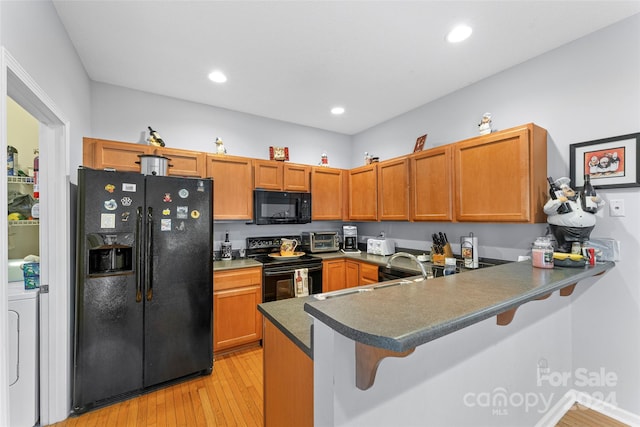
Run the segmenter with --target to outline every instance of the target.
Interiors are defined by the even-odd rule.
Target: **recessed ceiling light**
[[[335,107],[331,109],[331,113],[335,115],[340,115],[344,113],[345,111],[346,110],[342,107]]]
[[[472,33],[472,28],[466,25],[458,25],[449,32],[446,37],[446,40],[451,43],[457,43],[467,39]]]
[[[227,76],[226,78],[225,74],[220,71],[216,70],[216,71],[211,72],[208,76],[209,79],[214,82],[219,83],[223,83],[227,81]]]

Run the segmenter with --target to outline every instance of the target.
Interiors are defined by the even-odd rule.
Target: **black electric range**
[[[246,256],[263,264],[263,302],[273,301],[322,292],[322,259],[308,254],[292,257],[280,257],[280,251],[281,239],[285,238],[300,241],[300,236],[292,236],[250,237],[246,239]],[[301,281],[304,284],[302,292],[298,286]]]

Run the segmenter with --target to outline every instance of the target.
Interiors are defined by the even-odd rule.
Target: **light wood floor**
[[[92,411],[77,417],[71,417],[64,421],[53,425],[57,427],[104,427],[124,426],[128,427],[219,426],[263,426],[263,350],[259,347],[248,349],[221,356],[216,356],[213,373],[209,376],[201,377],[100,409]],[[626,425],[576,403],[555,427],[622,427]]]
[[[556,425],[556,427],[628,427],[628,425],[611,418],[596,411],[590,409],[577,403],[576,402]]]
[[[263,351],[259,346],[249,349],[222,356],[215,357],[213,373],[209,376],[200,377],[153,392],[74,417],[53,425],[57,427],[77,427],[124,426],[128,427],[217,426],[263,426]]]

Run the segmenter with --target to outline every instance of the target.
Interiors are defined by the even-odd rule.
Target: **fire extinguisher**
[[[34,177],[33,196],[35,199],[39,199],[39,151],[37,148],[33,150],[35,155],[34,160]]]

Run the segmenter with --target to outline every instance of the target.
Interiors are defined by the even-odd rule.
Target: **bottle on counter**
[[[563,191],[555,183],[555,182],[550,175],[547,179],[549,183],[549,192],[551,199],[556,200],[560,197],[564,197]],[[563,202],[557,210],[557,214],[562,214],[571,212],[572,210],[571,206],[567,202]]]
[[[232,260],[232,245],[229,239],[229,231],[226,231],[225,237],[225,241],[221,243],[221,259],[224,260]]]
[[[553,252],[554,252],[553,246],[549,237],[543,236],[545,237],[538,237],[533,245],[532,252],[532,263],[534,267],[541,268],[554,268]]]
[[[597,205],[596,200],[597,194],[595,190],[590,181],[590,175],[585,173],[584,178],[584,184],[580,194],[582,208],[585,212],[594,213],[594,215],[597,211]]]

